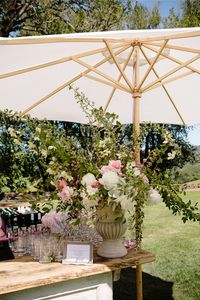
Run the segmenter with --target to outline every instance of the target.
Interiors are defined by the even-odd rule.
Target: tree
[[[168,17],[163,19],[163,23],[165,28],[174,28],[181,27],[181,20],[179,16],[175,11],[173,7],[170,11],[170,12]]]
[[[146,29],[144,28],[150,29],[157,28],[161,22],[161,18],[158,6],[154,6],[151,10],[145,7],[137,1],[133,4],[131,0],[130,2],[129,0],[128,11],[125,22],[128,29]]]
[[[0,4],[0,36],[6,37],[13,34],[18,35],[40,35],[53,34],[88,31],[99,31],[121,28],[123,18],[125,11],[125,7],[123,1],[115,0],[105,1],[107,0],[93,0],[95,1],[83,0],[76,1],[68,0],[2,0]]]
[[[0,36],[7,37],[13,33],[16,34],[16,32],[20,30],[23,25],[28,17],[31,15],[31,8],[35,6],[30,3],[34,1],[24,0],[26,1],[20,0],[2,0],[0,4]]]
[[[182,6],[183,14],[181,22],[181,26],[184,27],[196,27],[200,26],[200,5],[199,0],[185,0]]]
[[[181,14],[175,12],[174,8],[171,9],[168,17],[163,19],[163,23],[165,28],[187,27],[196,27],[200,26],[200,9],[199,0],[184,0],[181,6]]]

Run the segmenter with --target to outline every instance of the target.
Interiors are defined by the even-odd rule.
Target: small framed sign
[[[65,264],[92,264],[93,262],[93,245],[90,243],[88,242],[70,241],[66,243],[66,247],[64,253],[62,263]]]

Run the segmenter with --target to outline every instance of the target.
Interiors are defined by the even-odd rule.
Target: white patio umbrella
[[[182,28],[180,29],[169,29],[126,31],[104,32],[13,38],[0,38],[0,109],[10,109],[23,113],[28,113],[40,119],[46,118],[50,120],[62,120],[83,123],[88,122],[84,114],[74,99],[73,93],[69,91],[68,86],[74,82],[97,106],[101,106],[109,111],[118,114],[122,123],[134,123],[137,131],[139,122],[149,122],[179,124],[185,124],[190,125],[200,123],[200,104],[198,92],[200,88],[200,28]]]
[[[182,28],[176,29],[145,30],[87,33],[62,35],[14,38],[0,38],[0,109],[11,109],[22,114],[28,113],[40,119],[46,118],[50,120],[63,120],[75,122],[86,123],[87,119],[74,99],[73,93],[69,91],[68,86],[74,82],[87,97],[96,103],[96,107],[103,106],[107,111],[118,113],[121,123],[135,123],[136,133],[139,133],[139,123],[144,121],[158,123],[185,124],[190,125],[200,123],[200,101],[199,97],[200,87],[200,28]],[[142,299],[141,292],[141,269],[139,264],[137,268],[138,299]],[[139,161],[139,150],[136,154],[136,161]]]

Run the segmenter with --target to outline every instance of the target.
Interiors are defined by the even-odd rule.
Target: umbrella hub
[[[137,98],[141,98],[142,94],[139,90],[135,88],[133,91],[133,95],[132,93],[133,99]]]
[[[138,47],[142,46],[142,42],[138,40],[134,40],[131,44],[131,46],[135,47],[136,46],[140,46]]]

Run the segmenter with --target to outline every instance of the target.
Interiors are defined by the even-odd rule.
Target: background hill
[[[187,162],[183,167],[184,168],[174,168],[173,172],[174,172],[175,179],[180,183],[185,183],[189,182],[196,181],[200,180],[200,146],[195,146],[195,150],[194,148],[195,154],[195,159],[192,161],[191,162]],[[198,183],[197,181],[196,183]]]

